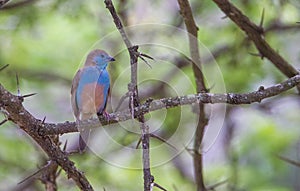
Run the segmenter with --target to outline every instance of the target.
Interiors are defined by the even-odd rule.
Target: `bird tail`
[[[82,153],[86,150],[87,145],[90,134],[90,130],[88,129],[81,131],[79,137],[79,152]]]

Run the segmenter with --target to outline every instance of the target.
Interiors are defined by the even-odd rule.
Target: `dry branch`
[[[258,50],[260,54],[268,59],[284,74],[288,77],[296,76],[299,72],[291,65],[277,52],[268,44],[264,38],[264,32],[263,28],[258,26],[255,24],[237,8],[231,3],[227,0],[213,0],[217,5],[226,15],[228,17],[241,29],[242,29],[253,42]],[[300,91],[300,85],[297,90]]]
[[[38,0],[26,0],[18,2],[11,4],[7,4],[6,6],[6,3],[10,0],[4,0],[3,3],[4,1],[3,5],[1,1],[0,2],[0,10],[8,10],[21,7],[32,4],[33,3]]]
[[[73,179],[79,188],[83,190],[91,191],[94,190],[82,172],[78,171],[73,162],[69,159],[67,154],[60,149],[58,145],[54,143],[52,138],[48,135],[40,135],[39,132],[40,129],[43,129],[46,124],[42,123],[42,121],[35,118],[24,108],[22,104],[23,98],[19,96],[16,96],[5,90],[3,86],[0,83],[0,110],[6,115],[8,119],[16,124],[37,142],[40,147],[41,147],[51,160],[55,162],[61,166],[63,170],[67,173],[68,177]]]
[[[113,18],[115,24],[120,33],[125,44],[128,50],[130,58],[131,74],[131,81],[128,85],[129,97],[129,108],[133,119],[135,115],[136,116],[134,108],[140,106],[140,102],[138,94],[137,79],[137,68],[138,56],[147,63],[140,53],[138,51],[138,46],[133,46],[124,30],[122,23],[119,17],[116,12],[115,8],[111,0],[105,0],[106,7],[110,12]],[[143,163],[144,185],[144,191],[150,191],[151,187],[152,179],[150,168],[150,152],[149,154],[150,148],[149,127],[145,123],[144,114],[142,113],[136,117],[140,123],[141,123],[141,139],[143,151]]]
[[[259,90],[248,93],[241,94],[229,93],[220,94],[210,93],[203,93],[193,94],[176,97],[172,97],[153,100],[150,102],[146,102],[137,107],[134,108],[136,117],[142,113],[146,114],[150,112],[159,110],[163,108],[172,108],[201,102],[207,104],[213,104],[224,103],[236,105],[245,104],[249,104],[257,102],[259,103],[264,99],[272,97],[280,94],[286,91],[291,89],[300,83],[300,75],[297,75],[279,84],[277,84],[267,88],[260,87]],[[67,121],[63,123],[46,123],[42,124],[41,120],[35,119],[28,121],[29,125],[34,125],[35,129],[32,130],[37,132],[39,136],[53,135],[56,134],[56,135],[73,132],[78,132],[75,122],[71,122]],[[98,120],[88,120],[83,122],[83,127],[90,128],[97,128],[102,127],[108,124],[111,124],[132,119],[129,109],[111,113],[110,114],[110,119],[108,122],[105,118],[101,118]],[[6,91],[0,83],[0,108],[4,108],[5,105],[12,104],[16,107],[22,107],[22,103],[17,100],[15,96]],[[12,114],[15,115],[14,122],[16,123],[21,120],[29,119],[33,118],[29,112],[24,109],[26,112],[22,112],[22,116],[18,117],[18,110],[11,110]],[[9,121],[10,112],[9,114],[4,110],[3,113],[7,113]],[[5,95],[6,99],[3,99]]]
[[[189,46],[192,63],[192,67],[194,74],[196,86],[197,93],[203,92],[207,92],[207,89],[205,85],[205,82],[201,68],[201,64],[200,57],[198,42],[198,28],[195,23],[191,7],[188,0],[178,0],[180,11],[186,26],[188,32]],[[207,125],[208,121],[205,114],[205,105],[199,101],[199,116],[195,134],[195,137],[193,146],[195,151],[201,150],[202,139],[203,140],[205,126]],[[203,161],[202,154],[198,152],[194,152],[193,156],[194,168],[195,179],[198,191],[202,191],[206,190],[204,183],[203,176]]]

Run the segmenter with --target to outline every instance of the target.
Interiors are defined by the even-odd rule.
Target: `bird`
[[[83,67],[77,71],[74,77],[72,82],[71,93],[71,104],[78,128],[81,121],[91,119],[96,115],[100,115],[107,114],[105,110],[110,90],[110,76],[107,70],[108,63],[115,61],[115,59],[103,50],[99,49],[95,49],[90,52],[87,56],[86,60]],[[90,130],[82,130],[79,136],[79,152],[82,153],[86,148],[86,142],[89,136]]]

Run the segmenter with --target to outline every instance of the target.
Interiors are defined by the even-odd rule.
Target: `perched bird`
[[[115,61],[115,59],[107,54],[104,50],[96,49],[89,53],[84,64],[83,68],[79,69],[76,74],[72,82],[71,95],[71,102],[74,115],[76,119],[78,125],[80,121],[90,119],[94,116],[104,114],[105,110],[110,88],[110,79],[109,74],[106,68],[109,62]],[[79,151],[81,152],[85,150],[86,146],[85,142],[89,135],[89,130],[85,131],[83,130],[79,137]]]

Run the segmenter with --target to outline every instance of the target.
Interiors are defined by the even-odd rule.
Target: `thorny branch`
[[[82,172],[78,171],[73,162],[69,159],[67,154],[60,149],[58,145],[54,143],[52,138],[48,135],[39,135],[39,129],[43,129],[45,124],[43,124],[41,120],[35,118],[22,106],[23,97],[16,96],[5,90],[3,86],[0,83],[0,110],[6,115],[8,119],[16,124],[37,142],[39,146],[43,149],[50,159],[62,167],[63,170],[67,173],[68,177],[73,179],[79,188],[83,190],[91,191],[94,190]]]
[[[180,7],[180,11],[186,26],[188,32],[190,53],[192,61],[192,66],[196,83],[196,87],[197,93],[203,92],[207,92],[207,87],[206,89],[204,77],[201,68],[201,64],[199,51],[198,40],[198,28],[195,23],[191,7],[188,0],[178,0],[179,5]],[[205,114],[205,107],[203,103],[199,102],[199,116],[195,134],[193,149],[195,151],[200,151],[202,142],[203,139],[205,126],[207,125],[208,121]],[[203,176],[203,160],[201,152],[194,152],[193,156],[194,168],[195,179],[198,191],[202,191],[206,190],[204,183]]]
[[[226,15],[228,17],[241,29],[242,29],[253,42],[261,55],[269,60],[284,74],[288,77],[296,76],[299,72],[291,65],[277,52],[268,44],[264,38],[264,30],[262,27],[258,26],[255,24],[237,8],[230,2],[227,0],[213,0],[217,5]],[[298,86],[298,90],[300,93],[300,86]]]
[[[138,47],[132,45],[127,36],[112,4],[111,0],[104,0],[113,17],[116,25],[129,51],[132,68],[132,77],[130,89],[132,93],[132,100],[136,99],[128,110],[117,112],[110,114],[111,118],[108,122],[104,119],[101,119],[102,126],[108,123],[114,123],[131,119],[132,117],[137,118],[142,121],[144,114],[164,108],[169,108],[193,104],[194,103],[206,104],[210,103],[249,104],[262,101],[263,99],[278,95],[300,84],[300,77],[299,72],[278,54],[264,39],[264,33],[262,26],[258,26],[253,23],[239,10],[227,0],[213,0],[227,16],[241,28],[248,36],[252,40],[262,56],[267,58],[283,73],[290,78],[282,83],[266,88],[260,87],[258,91],[242,94],[227,93],[221,94],[205,93],[206,89],[204,85],[204,80],[202,80],[203,84],[198,85],[199,81],[197,81],[197,91],[202,93],[169,98],[164,98],[141,104],[139,103],[136,84],[137,60],[140,55],[137,51]],[[8,92],[0,83],[0,111],[5,114],[6,118],[0,125],[7,121],[11,121],[15,123],[37,142],[49,157],[52,164],[58,164],[65,170],[69,178],[72,178],[80,189],[85,190],[94,190],[84,175],[84,174],[77,170],[73,162],[69,160],[68,155],[60,149],[58,145],[54,143],[50,135],[55,135],[78,131],[75,122],[67,122],[55,124],[51,123],[44,123],[30,114],[22,105],[25,96],[16,96]],[[33,2],[35,0],[26,0],[22,1],[16,6],[15,4],[4,6],[9,0],[0,0],[0,9],[12,8]],[[187,23],[191,21],[191,17],[186,24],[188,30],[193,36],[197,37],[197,27],[189,31],[189,26],[196,27],[195,23]],[[86,126],[95,126],[99,127],[99,122],[91,121],[86,121]],[[150,184],[153,184],[150,169],[146,168],[144,172],[144,179],[146,174],[145,172],[149,173]],[[193,58],[193,52],[191,52],[193,63],[198,63],[196,57]],[[149,138],[148,141],[148,149],[142,149],[148,151],[148,160],[149,158]],[[201,81],[200,75],[195,74],[196,78]],[[144,134],[149,136],[146,128]],[[189,3],[183,0],[177,0],[181,2]],[[3,66],[0,71],[7,67]],[[147,139],[143,139],[145,140],[147,144]],[[142,125],[146,126],[143,122]]]
[[[256,102],[260,102],[264,99],[272,97],[291,89],[299,84],[300,84],[300,75],[297,75],[279,84],[277,84],[267,88],[260,86],[259,90],[248,93],[241,94],[227,93],[222,94],[208,93],[203,93],[193,94],[176,97],[172,97],[159,99],[144,103],[139,106],[134,108],[136,117],[142,113],[144,114],[164,108],[172,108],[201,102],[207,104],[211,104],[224,103],[236,105],[245,104],[251,104]],[[78,132],[75,122],[71,122],[67,121],[63,123],[46,123],[42,124],[41,120],[35,119],[33,121],[29,121],[29,124],[34,124],[35,130],[41,136],[51,135],[56,134],[61,134],[73,132]],[[120,121],[124,121],[132,119],[129,109],[109,114],[111,119],[107,121],[105,118],[100,118],[100,124],[98,120],[90,120],[84,121],[82,125],[87,128],[89,127],[94,128],[103,127],[104,125],[116,123]],[[14,104],[14,107],[22,107],[22,103],[15,99],[15,96],[6,91],[0,83],[0,108],[2,108],[8,104]],[[15,121],[24,120],[27,116],[30,120],[33,116],[29,112],[24,109],[27,112],[22,115],[26,115],[26,117],[19,118],[16,116]],[[8,121],[10,119],[10,114],[5,111],[1,111],[6,113]],[[12,114],[19,115],[13,109]],[[11,99],[4,99],[4,96],[7,96]]]
[[[111,0],[105,0],[106,7],[110,12],[114,20],[114,22],[121,35],[124,42],[128,50],[130,58],[131,72],[131,81],[128,86],[129,94],[130,94],[129,99],[130,99],[129,104],[129,108],[131,112],[133,119],[135,115],[134,107],[140,107],[140,102],[138,94],[137,79],[137,67],[138,57],[140,57],[144,60],[141,55],[138,51],[138,46],[133,46],[124,30],[121,20],[117,14],[113,4]],[[150,191],[151,187],[152,179],[150,168],[150,146],[149,127],[145,123],[144,114],[142,113],[136,117],[141,124],[141,137],[143,152],[143,163],[144,185],[144,191]]]

